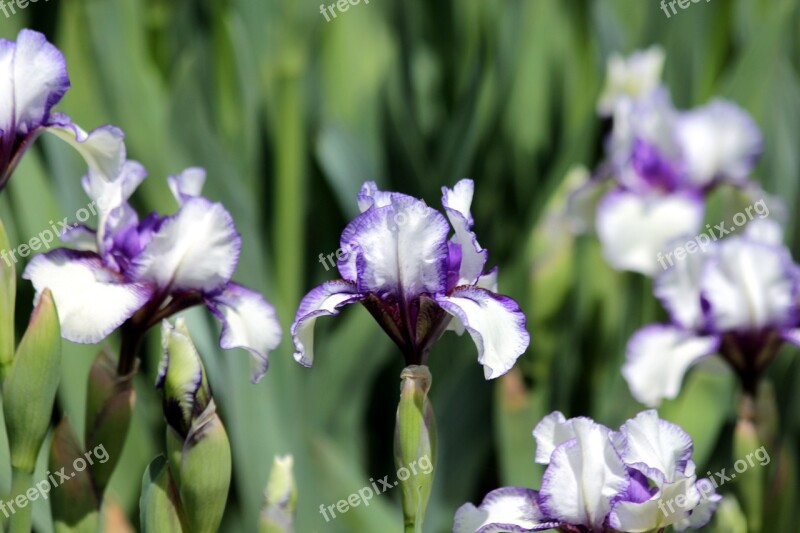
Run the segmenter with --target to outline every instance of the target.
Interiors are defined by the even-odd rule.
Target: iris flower
[[[468,503],[459,508],[454,519],[454,533],[532,532],[553,529],[580,533],[641,532],[656,531],[671,525],[677,530],[702,527],[709,522],[721,497],[714,493],[714,487],[708,479],[697,480],[692,459],[693,443],[690,436],[678,426],[659,418],[655,410],[641,412],[615,432],[587,418],[580,417],[567,420],[560,412],[551,413],[537,425],[533,433],[537,446],[535,461],[546,466],[540,491],[519,487],[506,487],[490,492],[478,507]]]
[[[616,269],[638,272],[650,276],[658,273],[657,255],[665,250],[666,244],[680,236],[697,234],[702,227],[707,193],[723,183],[749,191],[753,185],[746,180],[762,151],[762,135],[750,115],[732,102],[716,99],[701,107],[686,111],[674,109],[667,89],[657,82],[664,56],[656,49],[635,54],[627,61],[617,58],[610,63],[607,88],[599,106],[601,114],[613,115],[613,127],[606,144],[607,160],[596,178],[577,191],[572,203],[577,206],[598,193],[604,193],[597,206],[595,226],[607,261]],[[642,73],[648,74],[644,80],[636,78]]]
[[[670,323],[649,325],[636,332],[629,342],[623,373],[635,398],[648,405],[657,405],[662,399],[677,397],[683,377],[689,367],[705,357],[718,353],[729,363],[739,378],[745,392],[754,394],[759,379],[784,341],[800,345],[800,315],[798,311],[798,295],[800,291],[800,269],[793,261],[789,251],[782,243],[782,231],[778,224],[766,219],[749,222],[744,233],[710,243],[705,250],[688,256],[658,276],[655,281],[655,292],[670,316]]]
[[[344,230],[341,236],[341,249],[347,252],[337,263],[342,279],[326,282],[309,292],[301,302],[291,329],[296,349],[295,359],[305,366],[311,366],[314,358],[314,325],[317,317],[337,314],[344,305],[361,302],[404,353],[407,365],[426,364],[430,348],[448,328],[460,333],[468,331],[476,345],[486,379],[494,378],[508,371],[530,343],[525,317],[514,300],[496,293],[497,270],[484,271],[488,252],[481,248],[472,229],[473,221],[470,210],[474,189],[472,180],[460,180],[453,189],[443,188],[442,201],[447,218],[421,201],[401,193],[380,191],[373,182],[366,182],[357,198],[361,213]]]
[[[52,112],[52,107],[58,103],[70,86],[64,55],[40,33],[23,28],[19,33],[16,42],[0,38],[0,190],[4,187],[26,150],[42,132],[50,132],[73,146],[95,171],[109,180],[115,179],[125,159],[122,131],[113,126],[103,126],[87,133],[73,123],[70,118],[62,113]]]
[[[255,359],[254,381],[258,381],[267,369],[269,352],[279,344],[281,332],[274,308],[258,293],[231,281],[239,256],[241,241],[231,216],[223,206],[200,196],[205,177],[205,170],[193,167],[167,180],[180,208],[174,215],[163,216],[154,212],[141,220],[127,201],[147,173],[137,162],[127,161],[118,179],[110,182],[90,171],[83,181],[84,189],[99,208],[97,231],[81,226],[61,237],[79,249],[61,248],[33,257],[22,277],[32,280],[37,298],[45,288],[50,288],[58,308],[63,337],[74,342],[96,344],[122,325],[123,342],[137,343],[145,331],[165,318],[197,304],[204,304],[223,324],[220,345],[226,349],[240,347],[249,351]]]

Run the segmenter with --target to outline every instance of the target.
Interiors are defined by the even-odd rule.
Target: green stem
[[[12,477],[11,500],[7,505],[10,509],[13,504],[13,513],[10,517],[10,522],[9,533],[29,533],[32,529],[32,502],[25,497],[26,505],[23,507],[18,505],[15,500],[17,496],[25,494],[33,485],[32,474],[12,467]]]

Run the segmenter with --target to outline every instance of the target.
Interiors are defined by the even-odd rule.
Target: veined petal
[[[488,493],[478,508],[470,503],[464,504],[457,511],[454,518],[453,533],[499,533],[504,532],[525,533],[545,530],[558,527],[558,523],[547,519],[540,510],[537,501],[537,492],[531,489],[520,487],[504,487]]]
[[[654,293],[669,312],[673,322],[685,328],[697,330],[701,329],[705,320],[701,299],[701,282],[704,265],[710,254],[701,249],[693,254],[687,255],[684,259],[675,261],[673,265],[656,276],[654,283]],[[674,244],[681,247],[683,242]]]
[[[529,345],[530,337],[526,329],[526,318],[515,301],[508,297],[492,293],[484,289],[469,287],[458,287],[447,296],[439,295],[435,296],[436,302],[464,326],[471,336],[478,350],[478,361],[483,365],[486,379],[493,379],[507,372]]]
[[[163,221],[139,256],[134,259],[129,275],[130,279],[152,282],[161,290],[198,290],[209,295],[221,289],[229,282],[237,263],[242,242],[231,216],[220,203],[214,203],[202,197],[187,200],[177,213]]]
[[[632,394],[637,400],[649,406],[657,406],[664,398],[671,399],[678,395],[684,375],[689,367],[703,357],[713,354],[718,349],[719,339],[713,336],[701,337],[669,325],[650,325],[637,331],[628,343],[625,363],[622,369],[622,373],[628,384]]]
[[[370,209],[358,216],[345,228],[341,238],[341,248],[350,251],[350,257],[355,256],[358,292],[371,292],[382,298],[387,297],[409,301],[423,293],[434,294],[446,290],[448,258],[447,236],[449,232],[449,225],[443,216],[420,201],[412,198],[393,195],[390,205]],[[339,261],[339,267],[344,279],[351,279],[353,262]]]
[[[152,288],[144,283],[125,283],[121,275],[105,268],[99,256],[90,252],[79,252],[63,249],[58,249],[33,258],[23,273],[23,278],[31,280],[36,291],[36,299],[46,287],[50,289],[57,306],[63,338],[77,343],[92,344],[102,340],[129,318],[148,301],[152,294]]]
[[[616,530],[632,533],[643,533],[659,530],[673,524],[689,519],[689,514],[700,502],[700,495],[695,486],[695,477],[682,477],[674,482],[662,484],[660,491],[651,499],[642,503],[628,502],[622,502],[616,503],[612,512],[609,517],[609,525]]]
[[[452,190],[442,186],[442,202],[449,220],[455,232],[452,241],[460,245],[461,249],[461,258],[459,274],[459,279],[455,285],[470,285],[475,284],[482,272],[487,259],[487,251],[481,248],[475,235],[471,230],[473,221],[470,209],[474,191],[474,181],[467,179],[463,179],[458,182]]]
[[[189,199],[200,196],[204,184],[206,179],[206,170],[200,167],[190,167],[175,175],[167,177],[169,187],[178,204],[181,205]]]
[[[208,307],[223,324],[219,345],[224,349],[242,348],[250,352],[254,359],[254,371],[252,379],[254,383],[258,382],[266,372],[268,367],[268,354],[279,345],[281,337],[281,327],[274,307],[259,293],[230,281],[221,293],[206,299]]]
[[[6,136],[13,138],[16,134],[26,134],[42,125],[47,119],[51,109],[62,97],[70,85],[64,55],[40,33],[29,29],[24,29],[19,32],[16,42],[0,39],[0,128]]]
[[[689,434],[675,424],[659,418],[658,414],[654,409],[642,412],[622,425],[619,432],[611,433],[611,440],[617,452],[627,466],[639,471],[652,480],[661,483],[672,482],[684,475],[693,451],[693,443]]]
[[[718,254],[707,262],[702,277],[703,296],[709,304],[709,314],[712,326],[718,331],[737,330],[756,331],[769,326],[782,327],[793,323],[796,306],[797,290],[791,257],[786,248],[754,241],[746,237],[737,236],[728,238],[721,242]]]
[[[722,179],[735,183],[741,183],[747,179],[762,151],[762,135],[756,123],[748,113],[733,103],[723,100],[715,100],[706,105],[683,114],[676,122],[677,135],[687,167],[687,178],[691,184],[700,187],[707,186],[717,179]]]
[[[668,266],[664,254],[668,245],[679,237],[696,235],[702,224],[704,209],[704,205],[699,196],[691,193],[680,193],[642,196],[628,191],[618,189],[608,193],[599,204],[597,215],[597,231],[602,244],[605,258],[614,268],[642,273],[651,276]]]
[[[610,430],[587,419],[575,419],[573,425],[576,437],[558,446],[554,451],[550,459],[550,463],[543,477],[539,501],[542,512],[552,519],[576,526],[581,525],[595,531],[601,531],[614,499],[620,494],[626,492],[629,481],[623,464],[609,441]]]
[[[572,424],[572,420],[567,420],[561,412],[555,411],[542,419],[533,430],[533,436],[536,441],[536,447],[535,462],[539,464],[549,464],[551,456],[556,447],[569,440],[575,438],[575,432]]]
[[[91,174],[98,179],[109,181],[116,180],[126,160],[126,150],[124,142],[124,133],[118,128],[112,125],[107,125],[96,128],[88,133],[72,122],[69,117],[61,113],[54,113],[47,124],[46,131],[56,136],[74,148],[83,158],[89,167]]]
[[[358,292],[355,283],[343,280],[336,280],[324,283],[311,291],[302,299],[297,312],[295,320],[291,327],[291,331],[296,351],[294,355],[297,362],[309,368],[312,364],[314,357],[314,325],[317,318],[324,315],[336,315],[343,306],[363,300],[367,295]]]

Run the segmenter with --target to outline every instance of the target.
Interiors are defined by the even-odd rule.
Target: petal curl
[[[461,259],[459,273],[459,278],[456,285],[470,285],[475,284],[482,272],[489,252],[479,246],[476,236],[472,230],[473,221],[470,209],[474,192],[474,181],[467,179],[463,179],[458,182],[452,190],[442,186],[442,203],[455,233],[451,241],[461,246]]]
[[[256,384],[268,370],[268,354],[279,345],[281,338],[281,328],[275,308],[260,293],[230,281],[222,292],[206,299],[206,304],[212,312],[223,324],[219,345],[224,349],[242,348],[250,352],[254,360],[254,368],[252,380]]]
[[[170,190],[180,206],[189,199],[200,196],[204,184],[206,179],[206,172],[204,168],[198,167],[189,167],[177,175],[169,176],[167,179]]]
[[[493,379],[505,373],[512,368],[517,359],[528,348],[530,336],[526,328],[526,318],[515,301],[508,297],[492,293],[484,289],[472,287],[458,287],[447,296],[441,295],[434,296],[437,303],[463,325],[470,334],[478,350],[478,361],[483,365],[486,379]]]
[[[503,487],[487,494],[480,505],[476,507],[470,503],[464,504],[457,511],[454,518],[453,533],[499,533],[503,532],[524,533],[547,530],[553,528],[558,527],[558,523],[547,519],[540,510],[537,501],[537,492],[531,489],[520,487]]]

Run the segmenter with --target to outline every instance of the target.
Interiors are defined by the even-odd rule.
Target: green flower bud
[[[98,355],[92,365],[88,379],[85,436],[86,448],[91,450],[100,445],[104,446],[108,453],[110,459],[103,463],[96,463],[92,469],[96,486],[102,495],[122,453],[129,429],[136,398],[133,382],[136,369],[126,376],[117,375],[116,363],[104,349]]]
[[[38,453],[50,424],[55,397],[60,377],[61,339],[59,320],[51,292],[44,290],[32,314],[30,322],[17,351],[5,382],[3,392],[3,406],[9,442],[12,466],[25,472],[33,472]]]
[[[181,507],[177,487],[172,477],[165,456],[159,456],[150,463],[145,472],[142,482],[142,491],[140,499],[140,518],[142,533],[159,533],[165,531],[176,533],[187,531],[181,517]]]
[[[425,514],[433,482],[436,445],[436,428],[433,410],[427,395],[431,385],[432,378],[427,366],[412,365],[404,369],[401,375],[400,400],[397,412],[395,439],[395,463],[398,470],[398,478],[402,492],[402,504],[406,531],[421,532]]]
[[[748,531],[756,532],[761,531],[765,492],[767,469],[756,464],[754,468],[748,468],[743,472],[736,474],[736,489],[748,522]],[[734,457],[737,461],[745,461],[749,454],[751,458],[754,452],[763,447],[753,420],[746,418],[739,418],[734,433],[734,441],[733,445]],[[753,403],[751,398],[746,397],[741,401]],[[750,405],[748,409],[754,409]]]
[[[2,252],[2,260],[0,260],[0,372],[4,377],[14,356],[15,340],[14,322],[16,282],[16,275],[15,262],[5,253],[11,248],[8,239],[4,226],[0,220],[0,252]]]
[[[168,424],[172,427],[184,438],[188,435],[192,424],[206,409],[211,398],[211,392],[200,356],[191,339],[184,320],[179,317],[174,327],[166,319],[162,325],[162,342],[163,354],[156,386],[164,391],[164,411]]]
[[[50,450],[48,468],[51,473],[63,472],[68,476],[75,475],[55,487],[50,487],[50,500],[56,532],[84,533],[94,533],[98,531],[99,513],[101,497],[94,486],[89,469],[75,472],[74,463],[77,458],[85,457],[80,444],[66,416],[55,429]],[[54,480],[62,481],[56,473]]]
[[[226,432],[218,415],[212,399],[203,414],[194,422],[184,444],[180,472],[180,494],[190,531],[201,533],[217,531],[225,509],[231,476],[231,457],[230,446]]]
[[[275,457],[265,493],[265,498],[260,517],[259,528],[259,533],[290,533],[294,531],[294,519],[297,497],[297,490],[293,472],[293,459],[291,455]]]

